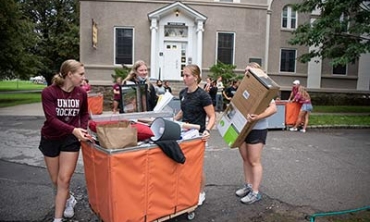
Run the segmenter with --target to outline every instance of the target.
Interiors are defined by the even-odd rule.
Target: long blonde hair
[[[61,65],[59,73],[55,74],[52,79],[52,83],[57,85],[59,86],[63,86],[64,84],[65,78],[68,74],[70,72],[75,73],[79,68],[85,66],[80,62],[79,61],[72,59],[70,59],[65,61]]]
[[[298,92],[302,97],[303,98],[306,100],[310,100],[310,96],[305,87],[301,86],[299,86],[298,91]]]
[[[185,65],[184,70],[185,68],[189,69],[192,75],[197,78],[197,84],[199,84],[201,82],[200,69],[198,65],[192,64],[190,64],[186,66]]]

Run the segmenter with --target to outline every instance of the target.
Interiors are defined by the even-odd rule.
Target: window
[[[133,64],[133,29],[131,28],[115,28],[115,64]]]
[[[297,12],[293,10],[294,9],[290,6],[286,6],[283,8],[282,15],[282,28],[291,29],[295,29],[297,26]]]
[[[292,49],[283,49],[281,50],[280,67],[280,72],[295,72],[296,54],[296,50]]]
[[[335,65],[337,66],[333,66],[333,70],[332,74],[339,75],[346,75],[347,73],[347,66],[345,65]]]
[[[234,41],[235,41],[234,37],[235,37],[234,33],[218,33],[218,37],[217,56],[217,61],[219,61],[225,64],[233,64],[234,62]]]

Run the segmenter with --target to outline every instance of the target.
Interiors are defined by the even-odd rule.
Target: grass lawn
[[[18,105],[25,104],[27,104],[41,102],[41,93],[14,93],[10,94],[6,93],[7,94],[0,94],[0,108]]]
[[[33,83],[29,81],[17,80],[13,80],[9,81],[0,81],[0,92],[3,91],[8,91],[25,90],[41,90],[46,87],[46,85]]]
[[[366,126],[364,125],[370,126],[370,115],[332,115],[328,114],[330,115],[310,115],[309,120],[309,125],[313,126],[314,125],[355,125]]]

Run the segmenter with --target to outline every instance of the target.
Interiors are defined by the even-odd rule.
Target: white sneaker
[[[239,189],[235,192],[236,196],[240,197],[244,197],[249,194],[252,190],[250,186],[246,185],[243,186],[243,187]]]
[[[305,129],[301,129],[300,132],[305,133],[307,131]]]
[[[297,128],[290,128],[290,131],[295,131],[293,132],[297,131]]]
[[[205,200],[206,199],[205,196],[205,192],[201,192],[199,195],[198,204],[198,206],[201,206]]]
[[[72,218],[74,215],[74,208],[77,203],[77,201],[73,195],[70,195],[70,197],[66,202],[66,206],[63,214],[65,218]]]

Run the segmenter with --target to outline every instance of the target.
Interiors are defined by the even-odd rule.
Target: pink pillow
[[[136,127],[137,131],[137,136],[139,141],[145,140],[150,138],[154,135],[150,127],[147,125],[140,123],[132,123],[131,125],[132,127]]]

